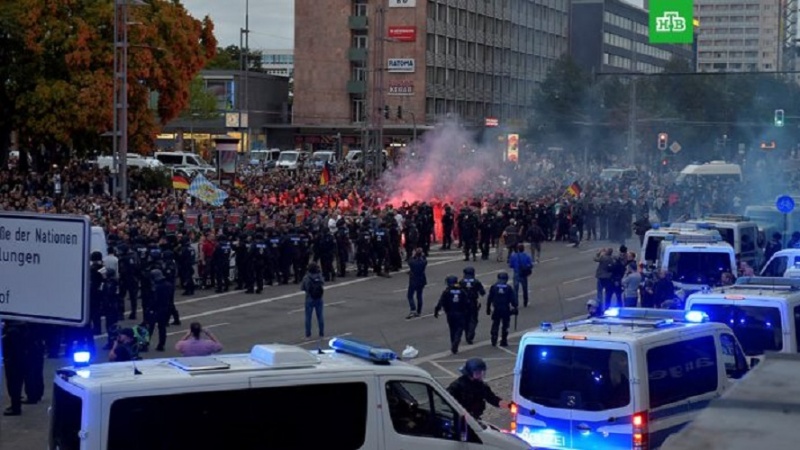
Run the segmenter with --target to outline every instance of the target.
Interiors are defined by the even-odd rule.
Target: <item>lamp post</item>
[[[194,128],[194,124],[195,118],[199,116],[199,114],[197,113],[193,113],[191,114],[190,123],[190,127],[191,145],[191,149],[192,153],[195,153],[195,143]]]
[[[115,112],[113,127],[114,142],[113,149],[113,163],[116,170],[116,185],[121,199],[126,200],[128,196],[127,167],[128,139],[128,44],[129,6],[139,6],[147,4],[140,0],[115,0],[114,17],[114,108]]]

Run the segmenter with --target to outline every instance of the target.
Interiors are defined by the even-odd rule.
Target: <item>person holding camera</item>
[[[180,341],[176,343],[175,348],[181,355],[186,357],[191,356],[208,356],[214,353],[220,352],[223,348],[222,344],[219,341],[212,333],[204,329],[199,322],[192,322],[190,328]]]
[[[109,361],[116,362],[132,361],[133,360],[138,359],[138,352],[135,343],[134,331],[130,328],[125,328],[120,330],[115,339],[109,354]]]

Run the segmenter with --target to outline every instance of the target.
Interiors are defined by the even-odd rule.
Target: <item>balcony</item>
[[[365,62],[367,59],[367,48],[354,48],[348,48],[348,60],[356,62]]]
[[[367,16],[348,16],[348,25],[351,30],[366,30],[368,26]]]
[[[366,82],[358,80],[348,80],[346,87],[348,94],[361,95],[366,94]]]

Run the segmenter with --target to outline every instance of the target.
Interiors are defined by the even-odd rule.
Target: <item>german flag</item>
[[[189,180],[183,176],[177,175],[173,175],[172,180],[173,189],[180,190],[188,190],[190,186]]]
[[[331,174],[330,169],[328,162],[325,162],[325,163],[320,175],[320,186],[327,186],[330,182],[331,178]]]
[[[238,177],[234,179],[234,187],[238,189],[242,189],[244,188],[244,184]]]
[[[582,190],[580,186],[577,182],[574,182],[568,187],[566,192],[574,197],[579,197],[582,192]]]

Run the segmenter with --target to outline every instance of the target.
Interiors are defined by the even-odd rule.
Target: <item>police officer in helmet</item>
[[[447,320],[450,333],[451,351],[453,354],[457,354],[461,339],[466,327],[468,315],[468,300],[465,292],[458,282],[458,278],[454,275],[450,275],[446,277],[446,287],[440,297],[439,301],[434,310],[434,317],[438,318],[439,312],[443,309],[447,316]]]
[[[480,420],[487,403],[495,407],[504,408],[510,408],[510,402],[502,399],[493,392],[492,390],[484,381],[487,369],[486,363],[481,358],[470,358],[460,370],[462,375],[450,384],[447,389],[450,394],[476,419]]]

